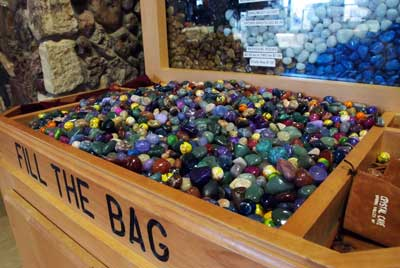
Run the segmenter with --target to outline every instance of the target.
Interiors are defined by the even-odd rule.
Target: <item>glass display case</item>
[[[166,0],[169,59],[170,67],[190,69],[228,71],[303,77],[341,81],[393,86],[400,86],[400,47],[400,31],[399,0],[306,0]]]

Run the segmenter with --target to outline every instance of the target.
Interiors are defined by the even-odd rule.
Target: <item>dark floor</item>
[[[22,266],[20,260],[12,233],[6,213],[1,195],[0,196],[0,268],[18,268]]]

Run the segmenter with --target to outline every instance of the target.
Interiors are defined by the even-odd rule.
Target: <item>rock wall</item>
[[[144,73],[144,58],[142,46],[142,35],[140,21],[140,5],[139,0],[119,0],[115,1],[97,0],[0,0],[0,52],[6,60],[0,61],[0,65],[5,65],[4,61],[11,62],[14,66],[12,75],[8,72],[10,89],[7,96],[11,105],[36,101],[39,93],[50,96],[83,90],[104,87],[112,83],[121,84]],[[0,91],[0,98],[4,96],[6,86],[1,86]]]

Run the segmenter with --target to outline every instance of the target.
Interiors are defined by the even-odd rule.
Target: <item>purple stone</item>
[[[193,185],[197,187],[202,187],[208,183],[210,181],[211,177],[211,168],[209,167],[194,167],[189,173],[189,177]]]
[[[296,210],[304,203],[306,199],[304,198],[299,198],[295,200],[294,203],[294,209]]]
[[[237,144],[239,142],[239,138],[237,137],[230,137],[229,140],[232,144]]]
[[[308,125],[313,125],[314,127],[321,128],[323,127],[323,121],[321,120],[314,120],[316,121],[312,121],[307,124]]]
[[[234,111],[229,111],[225,114],[224,119],[229,122],[234,122],[236,120],[237,116]]]
[[[149,133],[146,138],[147,141],[152,144],[158,144],[160,140],[159,136],[158,135],[153,133]]]
[[[334,123],[340,123],[340,116],[332,116],[331,119]]]
[[[313,177],[314,181],[319,182],[321,182],[325,180],[328,175],[326,169],[318,165],[315,165],[309,169],[309,172],[312,177]]]
[[[168,118],[168,116],[163,113],[160,113],[155,115],[155,120],[159,121],[161,124],[165,124],[167,122]]]
[[[204,146],[209,143],[208,142],[208,141],[206,137],[200,137],[198,141],[199,146]]]
[[[152,158],[144,162],[143,167],[144,170],[146,171],[150,171],[153,165],[154,161],[154,159]]]
[[[229,153],[229,149],[223,146],[219,146],[216,151],[217,155],[222,156],[220,155],[225,155]]]
[[[145,153],[149,151],[151,146],[150,142],[146,140],[138,140],[135,144],[135,149],[140,153]]]
[[[127,157],[127,155],[123,152],[119,152],[117,155],[116,159],[117,157],[117,159],[122,161],[126,159]]]
[[[356,138],[349,138],[347,142],[353,146],[356,146],[354,145],[358,144],[359,140]]]

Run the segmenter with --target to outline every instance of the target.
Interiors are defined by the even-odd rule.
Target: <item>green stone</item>
[[[319,140],[321,140],[321,142],[325,144],[328,148],[332,148],[334,147],[336,143],[336,139],[335,139],[331,137],[323,137]]]
[[[221,129],[221,126],[217,123],[219,122],[214,121],[210,121],[212,122],[209,122],[208,126],[208,130],[213,133],[217,135],[217,133],[218,135]]]
[[[106,144],[102,142],[98,141],[95,141],[91,143],[91,148],[90,148],[93,153],[100,156],[103,155],[104,148]]]
[[[155,146],[151,147],[148,153],[149,156],[152,157],[159,157],[163,154],[165,149],[160,145],[153,145]]]
[[[178,142],[178,137],[175,135],[169,135],[167,138],[167,143],[169,146],[173,146],[174,145]]]
[[[315,165],[315,161],[308,155],[303,155],[298,157],[298,163],[299,167],[301,167],[307,169],[314,165]]]
[[[106,155],[107,155],[116,149],[115,148],[117,142],[114,140],[109,141],[107,144],[106,143],[103,149],[103,153],[101,154]]]
[[[57,140],[59,140],[62,134],[62,130],[59,128],[57,128],[54,133],[54,138]]]
[[[99,134],[103,133],[103,131],[97,128],[92,128],[89,132],[89,138],[92,140]]]
[[[332,136],[339,132],[340,131],[336,128],[330,128],[329,131],[329,135]]]
[[[228,140],[226,136],[218,135],[220,136],[215,136],[214,143],[218,144],[219,145],[226,146],[228,144]]]
[[[230,173],[232,172],[227,171],[223,173],[225,174],[224,175],[222,179],[221,183],[223,186],[227,186],[232,182],[233,178],[232,174]]]
[[[285,181],[282,176],[278,175],[270,179],[266,185],[266,193],[273,194],[273,195],[276,194],[289,191],[293,189],[294,187],[294,185]]]
[[[290,137],[290,140],[293,140],[295,138],[299,138],[303,135],[302,134],[296,127],[291,126],[287,126],[284,130],[284,131],[289,133]]]
[[[294,121],[299,123],[306,124],[308,122],[308,118],[307,117],[302,115],[299,113],[294,113],[292,117]]]
[[[153,180],[158,181],[156,182],[161,182],[161,174],[159,173],[155,173],[153,174],[149,177]]]
[[[281,122],[282,121],[286,120],[290,118],[290,115],[286,113],[282,113],[278,115],[277,120]]]
[[[196,119],[195,122],[196,128],[199,132],[203,132],[207,130],[209,121],[209,119],[203,118],[201,119]]]
[[[340,105],[332,104],[328,106],[328,111],[333,114],[336,114],[341,110],[341,106]]]
[[[269,155],[268,154],[272,147],[272,142],[270,140],[266,139],[261,139],[257,144],[255,149],[257,153],[261,154],[263,158],[265,158]]]
[[[235,145],[234,152],[236,157],[243,157],[248,154],[250,153],[250,151],[247,145],[244,145],[239,143]]]
[[[243,179],[251,181],[252,184],[255,184],[256,178],[253,174],[249,173],[243,173],[238,176],[236,177],[239,179]]]
[[[193,148],[192,152],[194,156],[198,159],[201,159],[207,155],[207,151],[206,147],[202,146],[198,146],[198,147]]]
[[[140,116],[141,110],[139,109],[133,109],[132,112],[132,116],[136,119]]]
[[[264,190],[260,186],[256,184],[252,184],[252,186],[251,186],[246,190],[245,195],[245,199],[247,199],[251,200],[256,203],[258,203],[259,202],[261,197],[264,193]]]
[[[258,166],[262,161],[262,157],[260,155],[256,154],[249,154],[244,157],[244,158],[248,165],[251,166]]]
[[[202,167],[207,166],[211,168],[219,166],[217,160],[215,156],[207,156],[203,158],[197,165],[197,167]]]
[[[297,193],[298,193],[298,197],[305,198],[309,197],[314,191],[315,191],[316,187],[315,185],[306,185],[308,186],[304,186],[299,189]]]
[[[293,148],[293,153],[296,157],[307,156],[308,156],[308,151],[303,147],[298,145],[294,145]]]
[[[281,208],[277,208],[272,211],[272,219],[275,225],[275,226],[279,227],[285,224],[286,224],[287,220],[292,216],[292,212],[289,211]]]
[[[203,137],[205,137],[207,139],[208,143],[212,143],[214,140],[214,135],[213,133],[209,131],[205,131],[204,133],[203,131]]]
[[[106,116],[107,119],[113,119],[117,117],[117,114],[114,112],[108,112]]]

